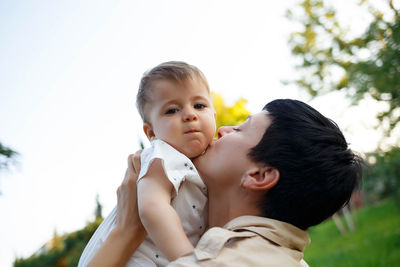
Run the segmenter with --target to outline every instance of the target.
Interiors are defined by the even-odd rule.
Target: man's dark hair
[[[342,133],[336,124],[308,105],[300,101],[287,99],[278,99],[267,104],[262,110],[267,110],[272,121],[258,144],[250,150],[249,156],[253,160],[278,169],[280,174],[280,178],[277,184],[267,192],[259,204],[262,211],[263,216],[292,224],[302,229],[318,224],[332,215],[348,202],[353,192],[361,180],[362,172],[362,159],[351,151]]]

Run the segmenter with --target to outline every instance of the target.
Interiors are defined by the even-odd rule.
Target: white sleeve
[[[85,267],[90,261],[100,248],[104,242],[107,238],[109,234],[114,227],[116,221],[116,217],[117,207],[115,207],[102,223],[100,225],[92,236],[85,248],[79,260],[78,267]]]
[[[151,147],[144,149],[141,155],[141,169],[139,174],[138,181],[143,178],[146,174],[151,164],[154,159],[161,159],[162,165],[165,173],[169,180],[173,185],[177,194],[181,184],[187,177],[198,176],[198,173],[195,167],[189,158],[175,149],[167,143],[161,140],[157,139],[151,142]]]

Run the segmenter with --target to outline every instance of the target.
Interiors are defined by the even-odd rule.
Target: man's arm
[[[166,257],[170,261],[174,260],[193,251],[193,247],[186,235],[184,231],[180,220],[175,210],[171,205],[171,194],[174,189],[172,184],[168,179],[162,167],[161,159],[155,159],[152,163],[146,175],[138,183],[138,206],[140,218],[150,238]]]
[[[140,169],[140,150],[133,155],[130,155],[128,159],[128,168],[123,181],[117,192],[118,199],[116,225],[102,246],[87,266],[94,267],[112,267],[125,266],[132,254],[142,242],[146,236],[146,232],[139,218],[137,204],[137,193],[136,182]]]

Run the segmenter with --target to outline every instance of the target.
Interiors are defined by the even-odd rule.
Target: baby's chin
[[[206,153],[208,146],[203,150],[203,151],[195,156],[191,157],[189,157],[192,161],[202,156]]]
[[[204,154],[208,147],[208,144],[207,146],[187,147],[186,146],[185,151],[181,152],[184,154],[190,159],[192,160]]]

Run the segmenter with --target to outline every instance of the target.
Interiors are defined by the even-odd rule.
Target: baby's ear
[[[149,140],[153,139],[155,136],[152,126],[150,123],[144,123],[143,126],[143,130]]]

